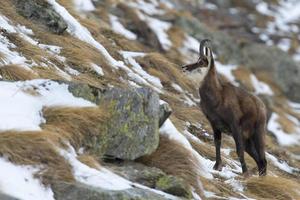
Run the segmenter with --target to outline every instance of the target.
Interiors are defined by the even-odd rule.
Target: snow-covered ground
[[[4,158],[0,158],[0,192],[19,199],[24,200],[54,200],[52,189],[44,186],[39,179],[35,178],[34,175],[39,169],[35,167],[29,166],[14,165],[14,164],[8,161]]]
[[[27,130],[40,130],[40,124],[45,122],[45,121],[42,115],[42,111],[43,107],[59,106],[80,107],[88,107],[95,106],[94,104],[81,98],[74,97],[68,90],[68,86],[65,84],[58,84],[57,82],[46,80],[31,80],[33,81],[15,82],[0,82],[0,129],[1,131],[14,130],[24,131]]]
[[[278,123],[279,116],[277,113],[273,112],[269,120],[267,128],[270,131],[274,134],[276,138],[278,143],[283,146],[299,145],[300,141],[300,129],[299,122],[296,118],[294,121],[295,125],[295,132],[293,133],[288,133],[284,132],[284,131],[279,122]],[[290,120],[291,118],[293,116],[290,116]]]

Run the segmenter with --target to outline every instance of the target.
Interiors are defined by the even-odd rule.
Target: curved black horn
[[[204,56],[204,51],[203,53],[204,49],[204,46],[206,46],[210,47],[211,45],[210,46],[211,42],[209,39],[205,39],[200,42],[199,50],[199,54],[200,56]]]

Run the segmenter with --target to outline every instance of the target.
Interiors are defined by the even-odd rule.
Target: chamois
[[[183,66],[182,68],[185,73],[196,78],[201,77],[202,74],[203,79],[199,89],[199,93],[201,98],[200,107],[212,126],[214,137],[214,142],[216,150],[216,162],[214,166],[215,170],[222,170],[222,163],[220,151],[221,141],[221,133],[231,133],[234,139],[236,146],[236,151],[239,158],[244,176],[249,176],[244,157],[244,151],[246,151],[255,161],[258,167],[259,175],[262,176],[266,175],[267,167],[267,162],[265,157],[266,109],[264,103],[256,96],[240,88],[235,86],[223,77],[217,73],[214,61],[210,40],[206,39],[200,42],[199,53],[199,58],[197,62]],[[201,72],[201,68],[205,72]]]

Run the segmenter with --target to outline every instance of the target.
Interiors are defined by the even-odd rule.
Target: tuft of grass
[[[197,166],[197,162],[193,156],[190,151],[185,148],[180,144],[177,141],[169,139],[165,136],[161,135],[160,140],[159,146],[155,152],[149,156],[143,157],[137,160],[146,165],[158,168],[164,171],[165,173],[180,177],[181,178],[191,185],[200,196],[203,196],[203,192],[201,183],[200,178],[199,170],[199,166]]]
[[[38,74],[35,73],[31,70],[25,69],[24,67],[17,65],[7,65],[0,67],[0,74],[4,80],[19,81],[30,80],[35,79],[39,77]]]
[[[266,176],[264,177],[254,177],[247,179],[245,183],[246,187],[246,192],[251,194],[255,196],[255,198],[260,199],[266,199],[285,200],[300,199],[300,195],[299,190],[300,186],[299,182],[296,182],[282,177]]]
[[[108,118],[108,114],[103,107],[97,107],[83,108],[61,107],[54,107],[50,108],[45,108],[43,111],[44,117],[46,120],[46,124],[42,125],[43,129],[57,132],[65,137],[71,144],[71,145],[77,149],[84,146],[88,150],[95,150],[97,147],[98,138],[101,134],[102,131],[106,128],[105,123]]]
[[[0,155],[3,157],[7,157],[11,162],[22,165],[30,165],[37,166],[41,169],[36,175],[41,178],[44,184],[49,184],[55,180],[72,182],[74,179],[72,173],[71,166],[67,163],[65,159],[59,155],[57,149],[60,145],[61,136],[53,132],[45,131],[39,131],[35,132],[31,131],[22,132],[14,131],[9,131],[0,133]]]

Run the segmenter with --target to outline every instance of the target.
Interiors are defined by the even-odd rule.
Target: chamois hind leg
[[[245,149],[248,154],[254,159],[257,165],[258,169],[259,169],[260,164],[259,160],[259,156],[257,152],[252,138],[251,138],[247,140],[245,144]]]
[[[258,164],[259,176],[265,176],[267,172],[267,161],[265,157],[265,149],[264,136],[264,132],[262,132],[259,130],[255,133],[254,138],[255,136],[255,141],[254,143],[256,151],[258,154]],[[262,130],[264,131],[263,128]]]
[[[214,136],[214,141],[216,153],[216,162],[213,168],[215,170],[221,171],[222,167],[222,163],[220,150],[221,146],[221,131],[214,127],[213,126]]]
[[[244,157],[245,144],[244,143],[242,132],[241,128],[239,126],[233,125],[231,129],[233,137],[235,141],[236,147],[236,151],[240,161],[242,169],[243,174],[246,176],[247,176],[248,171]]]

